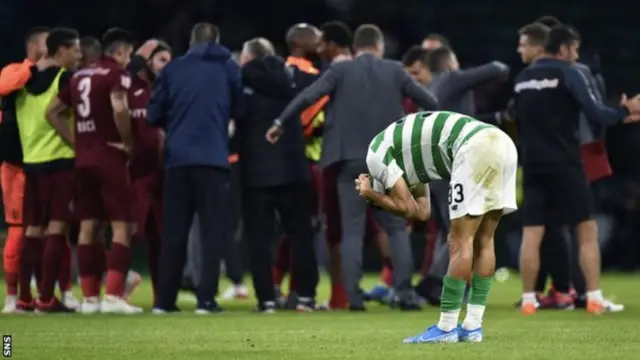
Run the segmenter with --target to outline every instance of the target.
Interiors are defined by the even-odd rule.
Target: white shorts
[[[481,130],[460,147],[453,160],[449,193],[449,203],[450,219],[455,219],[467,215],[478,216],[494,210],[503,210],[503,215],[517,210],[516,195],[516,178],[518,162],[517,149],[509,136],[498,128],[489,128]]]

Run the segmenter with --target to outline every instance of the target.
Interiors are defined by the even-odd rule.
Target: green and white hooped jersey
[[[493,127],[469,116],[453,112],[436,111],[434,112],[419,112],[408,115],[392,124],[374,138],[370,144],[367,157],[367,164],[372,177],[381,182],[385,190],[389,190],[402,175],[409,186],[428,183],[433,180],[442,179],[450,180],[452,164],[458,150],[467,141],[481,130]]]

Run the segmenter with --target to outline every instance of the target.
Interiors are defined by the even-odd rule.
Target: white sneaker
[[[241,284],[239,285],[233,285],[227,288],[227,289],[223,294],[221,297],[224,300],[243,299],[247,299],[249,296],[249,291],[246,285]]]
[[[78,300],[73,295],[72,291],[65,291],[62,296],[62,303],[68,308],[76,310],[80,308],[80,304]]]
[[[105,295],[102,301],[101,306],[101,313],[108,313],[131,314],[135,314],[142,313],[144,309],[129,304],[121,298],[115,296],[109,295]]]
[[[604,302],[606,312],[622,312],[625,308],[625,306],[621,304],[617,304],[610,300],[605,299]]]
[[[3,308],[1,312],[4,314],[15,313],[17,312],[17,297],[14,295],[7,295],[5,298],[5,303]]]
[[[157,315],[163,315],[168,313],[168,312],[162,309],[158,308],[153,308],[152,310],[152,314]]]
[[[90,297],[88,298],[84,298],[79,308],[79,312],[83,314],[92,314],[99,313],[101,310],[101,306],[100,301],[98,297]]]
[[[208,310],[204,309],[198,309],[200,308],[196,309],[195,308],[194,314],[199,315],[207,315],[212,314],[212,312]]]
[[[128,301],[132,294],[135,290],[140,284],[142,280],[141,275],[135,271],[129,270],[125,282],[125,287],[123,295],[123,300]]]

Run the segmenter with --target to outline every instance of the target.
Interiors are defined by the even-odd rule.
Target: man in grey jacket
[[[402,99],[408,97],[425,110],[435,110],[438,102],[428,91],[414,81],[398,62],[381,59],[384,51],[383,34],[376,25],[361,25],[354,34],[354,48],[356,52],[355,60],[335,63],[313,84],[297,96],[286,108],[266,135],[269,142],[276,142],[282,133],[283,122],[297,120],[301,111],[324,96],[330,96],[324,130],[323,150],[320,163],[324,167],[336,171],[342,228],[342,242],[341,246],[343,277],[343,282],[348,294],[351,310],[364,310],[363,299],[359,286],[362,270],[362,249],[364,233],[366,205],[354,189],[353,182],[358,174],[367,172],[365,159],[371,139],[390,124],[404,116]],[[398,304],[401,308],[410,309],[419,308],[412,291],[411,280],[413,265],[411,250],[403,219],[380,211],[375,214],[388,236],[394,270],[394,287],[399,299]]]

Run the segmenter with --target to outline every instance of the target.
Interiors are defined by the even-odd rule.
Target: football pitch
[[[402,312],[378,305],[369,305],[367,313],[295,313],[257,314],[249,312],[254,304],[253,300],[221,302],[228,312],[207,316],[192,315],[194,303],[182,300],[180,305],[184,313],[167,315],[146,314],[133,316],[107,315],[0,315],[0,333],[12,336],[12,359],[80,359],[84,360],[117,359],[198,359],[221,360],[244,359],[285,360],[326,359],[401,360],[420,359],[488,359],[492,360],[543,359],[584,360],[607,359],[640,359],[640,283],[637,275],[607,275],[603,281],[603,288],[626,306],[624,313],[590,316],[581,311],[541,311],[534,317],[524,318],[517,313],[513,305],[519,294],[519,281],[513,277],[505,282],[494,284],[485,321],[485,342],[481,344],[433,344],[411,345],[402,343],[403,338],[417,333],[437,320],[438,309],[430,307],[420,312]],[[132,302],[150,308],[150,285],[146,280],[137,291]],[[325,299],[328,291],[327,280],[323,279],[319,299]],[[376,283],[376,277],[369,277],[362,283],[368,287]]]

